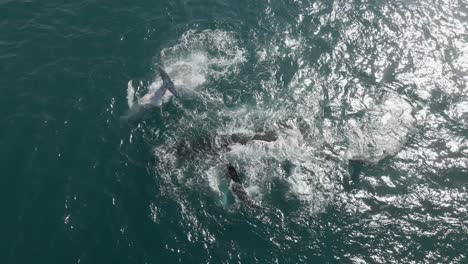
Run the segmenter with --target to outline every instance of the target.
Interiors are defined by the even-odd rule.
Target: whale
[[[192,160],[199,156],[202,152],[211,155],[218,155],[232,150],[232,145],[246,145],[250,142],[258,141],[261,142],[273,142],[277,140],[278,136],[275,131],[270,131],[264,131],[253,134],[245,134],[239,133],[215,135],[202,135],[190,138],[191,137],[184,138],[177,143],[176,150],[179,158]]]
[[[250,207],[255,208],[259,208],[258,204],[254,202],[248,194],[241,182],[240,178],[235,168],[230,163],[227,168],[227,173],[226,175],[230,182],[229,186],[232,192],[236,198],[244,204]]]
[[[172,81],[168,75],[162,67],[158,66],[157,69],[160,76],[162,80],[162,84],[160,88],[153,93],[149,93],[141,98],[138,103],[143,106],[149,107],[154,106],[162,106],[167,90],[169,90],[171,94],[177,97],[179,96],[179,94],[176,89],[173,82]]]
[[[130,118],[134,118],[141,115],[146,110],[153,107],[160,107],[162,113],[162,104],[167,102],[168,98],[167,91],[169,90],[170,93],[176,97],[179,97],[179,94],[175,87],[173,82],[165,70],[161,67],[157,65],[157,70],[162,80],[162,85],[155,92],[151,92],[138,99],[137,102],[133,103],[133,99],[135,91],[131,79],[128,83],[128,87],[127,90],[129,95],[128,96],[129,106],[130,108],[128,112],[123,118],[127,119]]]

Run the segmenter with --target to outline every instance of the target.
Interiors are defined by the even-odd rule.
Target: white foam
[[[203,31],[189,30],[183,34],[177,45],[162,50],[160,58],[166,68],[180,78],[174,78],[180,81],[180,85],[186,88],[192,89],[197,87],[206,82],[208,78],[217,79],[223,78],[229,75],[238,73],[240,64],[246,62],[245,49],[241,48],[237,37],[234,33],[220,30],[207,30]]]
[[[220,173],[217,167],[215,166],[213,166],[206,171],[206,174],[210,188],[214,191],[219,194],[221,194],[221,192],[219,188],[220,185],[219,178],[218,178]]]
[[[412,114],[412,106],[398,95],[391,93],[387,93],[382,103],[366,106],[368,109],[362,118],[353,118],[347,121],[345,129],[349,142],[348,149],[345,155],[346,158],[352,160],[359,160],[374,164],[386,157],[397,154],[400,151],[414,127],[415,123],[415,119]]]
[[[456,103],[451,106],[448,112],[449,116],[461,124],[468,126],[468,101],[463,101]]]

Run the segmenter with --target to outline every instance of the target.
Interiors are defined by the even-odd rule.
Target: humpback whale
[[[189,159],[193,159],[201,153],[207,153],[211,154],[216,155],[220,152],[225,152],[231,150],[231,146],[235,144],[245,145],[252,141],[274,142],[278,139],[278,135],[273,131],[266,131],[261,133],[256,133],[252,135],[237,133],[230,134],[226,135],[219,135],[211,136],[209,135],[199,136],[188,140],[186,139],[179,141],[177,145],[177,154],[182,158]]]
[[[163,82],[161,86],[157,91],[152,94],[145,95],[142,99],[146,99],[140,103],[144,104],[142,105],[147,105],[162,106],[163,100],[163,99],[168,89],[174,96],[178,97],[179,95],[175,88],[175,87],[172,81],[166,72],[159,66],[158,65],[157,69],[161,78]]]
[[[158,66],[157,70],[162,80],[162,86],[154,92],[151,92],[138,99],[137,103],[133,105],[134,89],[131,81],[128,82],[128,91],[130,91],[128,97],[130,109],[128,113],[123,118],[130,118],[140,116],[144,110],[156,106],[162,107],[162,105],[167,99],[167,97],[165,98],[168,89],[172,95],[178,97],[179,95],[172,81],[168,75],[162,67]]]
[[[229,164],[228,167],[227,176],[230,180],[230,188],[232,192],[236,197],[239,200],[250,207],[258,208],[259,207],[250,197],[242,184],[240,180],[240,178],[237,172],[233,166]]]

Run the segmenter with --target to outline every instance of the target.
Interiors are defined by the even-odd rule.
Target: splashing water
[[[198,32],[192,30],[183,34],[178,45],[168,48],[162,50],[159,63],[163,66],[174,83],[176,89],[186,95],[196,95],[198,91],[196,89],[206,83],[208,78],[215,80],[225,77],[238,71],[238,65],[246,61],[244,55],[245,51],[236,46],[236,40],[234,34],[218,30]],[[145,94],[141,97],[135,94],[142,89],[142,82],[136,90],[131,79],[128,83],[127,92],[127,99],[130,110],[130,116],[141,111],[140,109],[158,106],[168,102],[173,95],[169,91],[160,99],[155,100],[153,95],[162,86],[162,81],[158,75],[156,80],[150,83]],[[209,93],[203,93],[204,98],[212,98]]]
[[[186,112],[180,121],[169,126],[175,130],[163,136],[162,144],[155,147],[155,154],[158,161],[157,172],[168,181],[174,176],[183,185],[196,184],[193,179],[184,175],[204,175],[196,181],[206,182],[213,192],[219,195],[220,203],[226,205],[224,170],[227,163],[235,164],[245,176],[245,188],[256,190],[256,199],[263,199],[268,183],[277,178],[289,186],[288,196],[303,202],[313,212],[320,212],[342,189],[341,182],[347,174],[347,160],[360,160],[375,164],[387,156],[396,154],[402,147],[413,128],[412,106],[393,92],[386,92],[379,100],[370,98],[356,98],[352,111],[361,112],[362,117],[349,119],[339,130],[328,131],[326,126],[317,129],[319,102],[320,96],[309,91],[314,73],[310,67],[305,67],[293,75],[289,84],[290,93],[283,101],[269,100],[273,93],[278,95],[278,83],[271,68],[271,77],[260,82],[263,92],[258,95],[256,106],[236,105],[226,108],[224,95],[215,90],[208,91],[203,88],[207,83],[228,79],[239,73],[239,67],[245,60],[245,50],[239,47],[234,34],[217,30],[204,32],[188,31],[180,38],[180,43],[161,52],[161,60],[177,87],[198,95],[200,101],[209,108]],[[233,135],[243,135],[248,138],[266,131],[272,131],[279,137],[273,142],[254,140],[243,143],[222,141]],[[267,66],[280,58],[277,52],[259,57],[259,65]],[[301,41],[288,38],[287,47],[294,43],[292,48],[296,56],[300,59]],[[330,152],[326,146],[334,145]],[[316,76],[315,81],[320,81],[320,76]],[[376,89],[381,92],[386,90]]]

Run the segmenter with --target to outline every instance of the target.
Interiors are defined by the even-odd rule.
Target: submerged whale
[[[167,90],[174,96],[178,97],[179,95],[172,81],[169,76],[162,67],[158,66],[157,69],[162,81],[161,87],[154,92],[151,92],[138,99],[137,102],[133,103],[134,89],[131,81],[129,81],[128,86],[128,90],[131,91],[129,102],[130,109],[124,118],[130,118],[138,116],[142,114],[144,110],[150,108],[160,106],[162,112],[162,104],[165,102]]]
[[[234,167],[232,165],[228,165],[227,177],[230,179],[230,188],[232,192],[236,197],[239,200],[250,207],[258,208],[259,206],[251,199],[241,182],[238,174]]]
[[[202,152],[210,155],[218,155],[225,152],[230,151],[232,146],[237,144],[242,145],[246,145],[250,142],[254,141],[269,142],[273,142],[278,139],[278,135],[273,131],[266,131],[264,132],[260,132],[253,134],[248,134],[236,133],[224,135],[204,135],[191,138],[187,137],[178,142],[176,149],[179,158],[191,160],[197,158]]]

